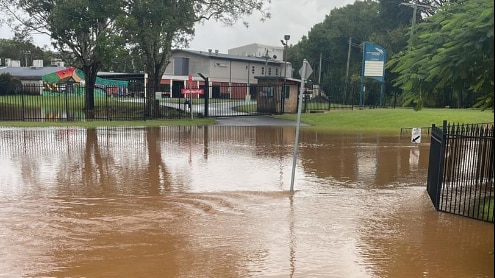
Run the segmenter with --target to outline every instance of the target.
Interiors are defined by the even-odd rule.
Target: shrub
[[[21,90],[22,84],[20,80],[12,76],[8,73],[2,73],[4,74],[0,74],[0,95],[11,95],[15,94]]]

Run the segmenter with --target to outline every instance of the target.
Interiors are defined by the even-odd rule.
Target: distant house
[[[65,67],[0,67],[0,74],[8,73],[12,76],[17,78],[22,81],[23,84],[30,84],[34,83],[38,85],[42,79],[43,76],[53,73],[57,71],[65,69]]]

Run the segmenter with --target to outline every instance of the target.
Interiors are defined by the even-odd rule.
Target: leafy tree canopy
[[[426,95],[441,92],[448,87],[452,87],[460,93],[466,91],[480,95],[478,106],[484,109],[493,108],[494,72],[493,64],[494,60],[494,5],[492,0],[464,0],[454,3],[446,4],[438,9],[436,13],[421,23],[417,25],[414,36],[410,39],[408,49],[396,55],[386,66],[399,76],[394,80],[394,84],[410,94],[409,100],[417,103],[416,109],[422,108],[422,98]]]
[[[28,66],[32,65],[32,60],[43,60],[43,65],[50,65],[50,63],[53,58],[57,58],[57,55],[50,51],[44,50],[36,46],[28,39],[23,37],[15,36],[14,39],[0,39],[0,57],[2,61],[1,65],[5,65],[5,59],[8,58],[14,60],[20,60],[22,66]]]
[[[11,16],[8,21],[17,20],[27,33],[32,30],[49,34],[54,42],[56,49],[66,54],[66,58],[73,58],[73,64],[82,68],[85,74],[87,87],[85,109],[90,110],[94,109],[94,98],[93,91],[97,72],[105,66],[110,67],[113,59],[126,51],[142,58],[145,62],[145,69],[149,74],[151,83],[150,88],[155,90],[160,82],[156,81],[161,77],[167,65],[172,46],[187,46],[188,41],[194,33],[194,23],[206,20],[215,20],[230,24],[234,23],[244,16],[259,10],[262,19],[270,16],[264,5],[271,2],[262,0],[213,0],[209,1],[199,0],[104,0],[75,0],[71,1],[63,0],[0,0],[0,6]],[[19,9],[25,13],[18,13]],[[153,101],[150,96],[149,102]]]
[[[186,47],[194,34],[194,23],[207,20],[217,20],[230,25],[239,19],[256,11],[260,12],[262,20],[270,15],[265,8],[265,3],[271,1],[255,0],[213,0],[209,1],[195,0],[151,0],[147,1],[133,0],[123,0],[123,14],[119,19],[117,25],[126,39],[130,52],[137,53],[142,57],[149,80],[148,87],[153,92],[159,90],[159,82],[169,62],[172,48],[179,48]],[[148,95],[147,112],[150,116],[154,114],[152,102],[155,96]]]

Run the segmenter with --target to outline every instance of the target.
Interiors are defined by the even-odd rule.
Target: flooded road
[[[494,277],[493,251],[494,241],[493,224],[435,211],[426,192],[426,180],[429,150],[428,137],[419,145],[411,145],[409,137],[318,132],[302,129],[301,134],[294,193],[290,192],[295,127],[207,126],[195,127],[69,129],[61,128],[36,129],[0,128],[0,277]]]

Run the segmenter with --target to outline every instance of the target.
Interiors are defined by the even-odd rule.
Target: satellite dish
[[[273,55],[273,59],[277,59],[277,56],[275,55]]]

